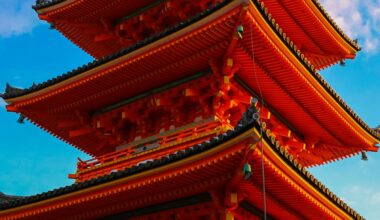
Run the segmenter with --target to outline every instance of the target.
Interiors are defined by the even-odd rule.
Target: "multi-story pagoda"
[[[377,151],[380,135],[375,129],[371,129],[353,112],[319,74],[318,70],[354,57],[360,48],[339,29],[316,0],[191,0],[124,0],[38,0],[34,8],[40,17],[85,51],[95,57],[95,61],[64,74],[26,89],[17,89],[8,85],[2,96],[7,103],[7,111],[16,113],[60,139],[93,156],[89,161],[78,160],[77,172],[68,176],[76,181],[72,185],[27,197],[1,196],[0,219],[92,219],[105,218],[126,219],[363,219],[304,168],[323,164],[368,151]]]

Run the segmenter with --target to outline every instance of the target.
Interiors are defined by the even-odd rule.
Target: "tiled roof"
[[[37,10],[51,6],[53,6],[54,5],[62,2],[66,0],[36,0],[35,6],[34,4],[32,7],[33,9]]]
[[[3,210],[19,206],[36,202],[58,196],[66,194],[80,190],[86,188],[108,182],[125,177],[130,176],[148,170],[172,163],[205,151],[215,147],[222,143],[227,141],[237,136],[247,130],[253,126],[253,120],[250,124],[247,116],[245,120],[241,120],[239,125],[233,130],[230,130],[223,134],[218,135],[218,136],[207,141],[186,149],[182,151],[178,151],[177,153],[157,159],[153,161],[149,161],[118,172],[114,172],[104,176],[96,178],[83,182],[77,183],[64,187],[53,190],[43,193],[18,199],[9,201],[3,201],[0,205],[0,210]],[[254,110],[252,109],[246,111],[249,112]]]
[[[8,202],[13,200],[22,198],[24,197],[18,196],[7,195],[1,192],[0,193],[0,204],[4,202]]]
[[[380,132],[371,128],[351,109],[345,102],[334,90],[323,77],[319,74],[315,68],[311,63],[290,39],[277,23],[273,17],[269,14],[267,9],[265,8],[264,3],[258,0],[252,0],[257,7],[260,11],[263,16],[267,21],[267,23],[271,25],[272,28],[287,46],[293,53],[303,64],[320,84],[324,86],[324,87],[335,100],[362,126],[365,130],[378,139],[380,139]]]
[[[116,53],[91,62],[78,68],[44,82],[38,84],[34,84],[30,87],[25,89],[19,89],[13,88],[7,84],[7,88],[4,94],[0,94],[0,97],[7,99],[13,98],[28,94],[42,89],[58,83],[101,65],[127,54],[144,46],[177,31],[201,19],[227,4],[230,0],[226,0],[187,20],[180,23],[173,27],[169,28],[162,32],[154,35],[127,48],[123,49]],[[258,0],[252,0],[267,21],[276,32],[277,34],[294,54],[296,56],[301,60],[304,65],[312,74],[324,87],[337,102],[368,132],[376,138],[380,139],[380,131],[371,128],[354,112],[323,78],[315,69],[314,67],[290,39],[282,30],[276,22],[274,18],[270,15],[262,2]],[[320,10],[324,9],[319,4]]]
[[[341,36],[353,47],[357,50],[359,50],[361,49],[357,42],[349,38],[344,32],[336,23],[327,12],[322,5],[318,0],[312,0],[315,5],[328,21]],[[37,10],[51,6],[62,2],[66,0],[36,0],[36,4],[33,6],[33,9]]]
[[[365,219],[357,213],[326,187],[319,181],[308,171],[290,154],[280,144],[270,133],[270,131],[265,129],[259,122],[255,120],[254,115],[258,110],[252,105],[243,115],[242,119],[240,120],[235,128],[217,136],[209,140],[173,154],[161,158],[153,161],[149,161],[126,169],[122,171],[116,172],[109,174],[83,182],[74,184],[32,196],[24,197],[12,200],[0,202],[0,210],[4,210],[24,205],[33,203],[55,197],[98,185],[129,176],[176,162],[216,147],[221,144],[238,136],[248,130],[254,128],[258,130],[263,129],[263,138],[276,153],[294,170],[304,179],[333,203],[355,219]]]
[[[153,35],[131,46],[121,50],[116,53],[104,57],[77,68],[61,75],[38,84],[34,84],[30,87],[25,89],[17,89],[13,88],[8,84],[6,91],[0,97],[7,99],[13,98],[28,94],[42,89],[58,83],[87,71],[101,65],[125,55],[140,48],[158,40],[168,35],[180,30],[185,27],[203,18],[226,5],[228,3],[232,0],[225,0],[215,5],[210,6],[210,8],[186,20],[181,22],[174,26],[166,29],[162,32]]]
[[[275,139],[275,136],[271,135],[269,130],[265,131],[264,128],[263,136],[264,140],[275,150],[278,155],[280,155],[283,160],[290,166],[302,177],[316,189],[337,206],[341,208],[345,212],[355,219],[363,220],[364,218],[354,210],[350,207],[342,200],[331,191],[317,179],[304,167],[286,150],[284,146],[281,146],[279,141]]]
[[[361,48],[355,40],[353,40],[347,36],[344,32],[336,23],[327,12],[319,1],[320,0],[312,0],[319,10],[324,16],[328,21],[335,29],[341,36],[343,38],[354,48],[357,50],[361,50]]]

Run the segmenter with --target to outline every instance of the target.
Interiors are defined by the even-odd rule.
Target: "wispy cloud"
[[[376,53],[380,52],[380,0],[368,0],[364,1],[360,0],[321,0],[321,2],[329,13],[343,30],[352,38],[357,38],[365,51],[372,53]]]
[[[26,33],[30,33],[40,22],[38,19],[36,14],[31,7],[34,3],[34,0],[0,0],[0,37],[9,37],[19,35]]]
[[[366,213],[366,218],[369,219],[377,219],[380,215],[380,209],[377,207],[380,207],[380,188],[377,186],[371,186],[356,185],[345,189],[343,189],[345,195],[347,195],[346,202],[354,207],[356,207],[360,208],[359,213],[362,212]]]
[[[0,108],[2,108],[6,106],[6,102],[1,98],[0,99]]]

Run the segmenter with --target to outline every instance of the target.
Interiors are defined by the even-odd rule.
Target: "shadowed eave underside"
[[[70,5],[74,3],[78,6],[78,1],[66,0],[37,0],[35,5],[33,5],[33,9],[34,9],[39,13],[46,13],[50,11],[51,10],[60,9],[64,7],[71,7]],[[331,17],[318,0],[311,0],[314,4],[315,6],[329,23],[339,34],[347,43],[357,51],[361,50],[361,49],[357,42],[349,37],[344,32]],[[81,2],[87,1],[85,0],[81,0]]]
[[[105,66],[109,64],[114,60],[124,56],[154,42],[182,29],[197,21],[198,21],[226,5],[229,1],[225,1],[222,3],[210,8],[211,9],[206,12],[201,13],[172,28],[169,28],[163,32],[159,33],[123,50],[95,61],[54,78],[42,83],[34,84],[30,87],[26,89],[21,89],[13,88],[8,85],[5,92],[2,96],[7,102],[11,104],[25,98],[28,99],[29,95],[65,81],[95,68],[101,66]],[[375,129],[370,128],[344,101],[331,87],[322,77],[308,60],[289,38],[286,35],[278,25],[274,19],[270,17],[270,15],[264,6],[260,1],[253,1],[256,6],[260,11],[267,22],[278,36],[289,49],[302,63],[309,71],[311,74],[326,90],[336,101],[344,109],[370,134],[377,139],[380,139],[380,133]]]
[[[198,155],[202,154],[206,155],[208,151],[221,147],[224,143],[229,142],[237,144],[245,138],[251,137],[260,141],[260,138],[256,136],[262,133],[262,139],[271,150],[267,152],[272,152],[284,162],[286,163],[288,167],[296,173],[297,177],[305,181],[311,187],[317,190],[323,197],[327,199],[339,209],[354,219],[365,219],[357,213],[319,181],[285,150],[274,137],[263,128],[258,121],[254,120],[252,112],[258,111],[254,107],[250,107],[234,129],[227,132],[200,144],[191,147],[173,154],[165,156],[158,160],[141,163],[127,169],[102,176],[94,179],[60,188],[36,195],[18,198],[7,201],[0,202],[0,216],[15,208],[21,209],[25,206],[30,204],[42,202],[49,199],[66,195],[86,189],[90,190],[93,187],[100,187],[104,184],[132,176],[142,174],[147,171],[169,166],[183,160],[190,160]],[[260,132],[261,129],[265,132]]]

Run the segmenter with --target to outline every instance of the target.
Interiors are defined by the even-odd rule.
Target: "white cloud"
[[[0,37],[9,37],[19,35],[26,33],[30,33],[40,22],[35,12],[31,7],[35,1],[33,0],[0,0]]]
[[[380,0],[368,0],[364,1],[360,0],[321,0],[321,2],[325,8],[328,12],[338,24],[351,38],[355,38],[359,39],[360,44],[366,52],[375,53],[379,52],[380,42]]]
[[[0,108],[2,108],[6,106],[6,102],[1,98],[0,99]]]
[[[380,207],[380,188],[377,186],[369,185],[363,186],[365,185],[356,185],[354,186],[343,189],[344,194],[348,196],[344,198],[344,200],[361,214],[365,215],[366,219],[377,219],[380,215],[380,209],[377,207]]]

